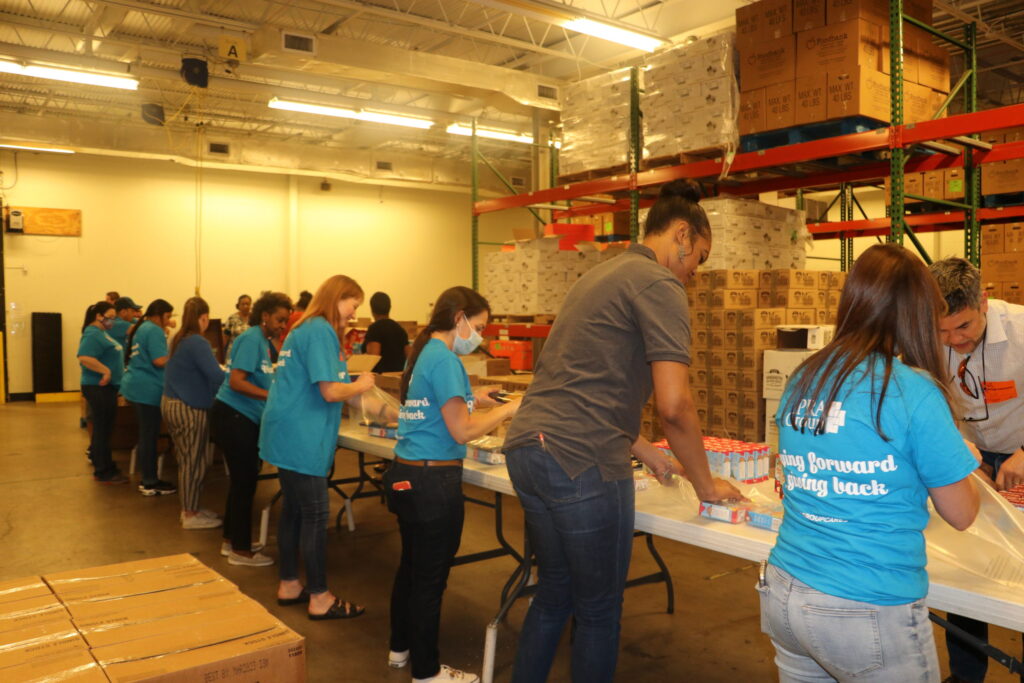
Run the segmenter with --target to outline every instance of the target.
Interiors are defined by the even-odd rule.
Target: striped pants
[[[178,463],[178,490],[183,510],[193,512],[200,510],[200,498],[203,482],[209,461],[209,411],[191,407],[179,400],[163,396],[161,400],[161,411],[173,441]]]

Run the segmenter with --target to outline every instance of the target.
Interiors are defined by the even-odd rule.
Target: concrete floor
[[[219,554],[220,530],[184,531],[178,522],[178,497],[142,498],[133,485],[112,487],[94,484],[86,457],[87,435],[78,425],[79,405],[18,403],[0,406],[0,545],[3,549],[0,580],[188,551],[217,570],[307,638],[309,681],[384,682],[409,681],[408,670],[394,671],[386,667],[389,593],[400,542],[393,516],[372,498],[355,502],[356,531],[330,529],[329,538],[330,587],[339,595],[366,605],[368,613],[355,621],[317,623],[306,620],[303,608],[281,608],[275,604],[276,568],[231,567]],[[728,683],[777,680],[770,642],[760,633],[754,569],[747,561],[661,539],[657,544],[672,572],[676,585],[676,614],[665,614],[665,588],[659,584],[629,589],[626,594],[617,680],[633,682],[679,680],[701,683]],[[443,663],[480,673],[485,626],[497,610],[500,589],[514,565],[507,557],[454,568],[445,599],[441,648]],[[499,633],[495,680],[508,681],[526,602],[521,600],[511,611]],[[468,505],[462,552],[493,547],[493,512],[480,506]],[[221,511],[227,480],[219,464],[209,472],[203,506]],[[506,529],[509,540],[522,542],[522,515],[514,499],[506,507]],[[993,643],[1015,656],[1021,652],[1020,634],[994,627]],[[631,576],[655,571],[655,565],[640,542],[634,552]],[[550,681],[569,681],[567,638],[562,645]],[[261,483],[257,496],[258,509],[278,490],[275,481]],[[1017,679],[993,665],[988,681],[1016,683]],[[338,456],[339,472],[354,472],[355,457]],[[114,457],[127,472],[128,452],[116,452]],[[470,495],[490,499],[492,493],[474,488]],[[177,476],[173,463],[166,464],[165,479]],[[937,630],[940,658],[945,661],[943,637]],[[335,512],[339,498],[331,496]],[[277,554],[271,538],[270,554]]]

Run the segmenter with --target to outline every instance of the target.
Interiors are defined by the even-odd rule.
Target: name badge
[[[986,403],[991,405],[1003,402],[1017,398],[1018,394],[1015,380],[1010,381],[984,382],[983,387]]]

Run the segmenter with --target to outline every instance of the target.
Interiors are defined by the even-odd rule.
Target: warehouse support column
[[[965,187],[965,203],[969,206],[965,212],[964,239],[964,257],[977,267],[980,267],[980,229],[978,217],[978,211],[981,198],[981,173],[974,161],[974,150],[968,147],[964,151]],[[965,54],[965,68],[970,74],[965,85],[964,94],[965,112],[977,112],[977,80],[976,43],[976,23],[971,23],[964,26],[966,47]],[[976,134],[971,137],[978,138]]]
[[[639,191],[636,185],[636,175],[639,171],[642,153],[641,128],[641,115],[639,99],[640,94],[639,77],[639,68],[634,66],[630,70],[630,98],[628,156],[628,169],[630,176],[630,242],[637,242],[639,237]]]
[[[891,85],[890,124],[893,137],[890,141],[890,198],[891,215],[889,241],[902,245],[904,233],[904,162],[905,152],[902,141],[903,109],[903,0],[890,0],[890,63]]]
[[[472,287],[477,290],[479,286],[479,217],[475,210],[475,205],[479,198],[478,175],[478,140],[476,132],[477,128],[476,118],[472,118],[471,145],[471,252]]]
[[[288,214],[286,238],[287,242],[286,249],[287,256],[286,265],[286,290],[289,294],[300,290],[301,284],[299,280],[299,190],[299,178],[294,175],[289,175],[288,182]]]

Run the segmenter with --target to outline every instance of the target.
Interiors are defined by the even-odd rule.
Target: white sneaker
[[[254,551],[253,557],[249,557],[235,553],[234,551],[229,551],[227,558],[228,564],[239,566],[245,566],[260,567],[272,565],[275,561],[270,557]]]
[[[197,514],[189,517],[182,516],[181,520],[182,528],[187,530],[204,529],[211,529],[220,527],[223,522],[219,519],[213,519]]]
[[[220,555],[227,558],[233,549],[231,543],[228,541],[223,541],[220,550]],[[253,553],[257,553],[265,548],[264,544],[253,542],[250,549]]]
[[[389,653],[388,660],[388,666],[395,669],[399,669],[405,667],[409,661],[410,653],[409,649],[401,652],[391,650]]]
[[[455,669],[446,665],[441,665],[440,670],[437,675],[430,678],[419,679],[413,678],[413,683],[439,683],[447,681],[456,681],[462,683],[478,683],[479,677],[474,674]]]
[[[216,513],[210,510],[206,509],[200,509],[197,514],[208,518],[215,519],[221,519],[221,517]]]

